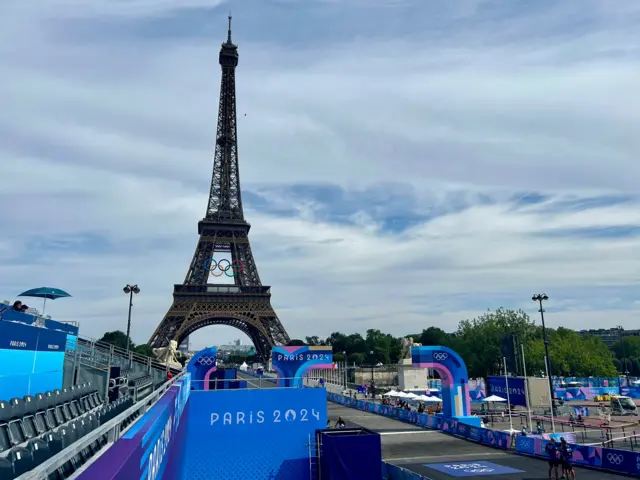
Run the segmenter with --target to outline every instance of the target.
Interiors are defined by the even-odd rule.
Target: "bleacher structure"
[[[79,335],[77,326],[33,316],[16,313],[4,316],[3,321],[25,323],[35,327],[60,330],[69,327],[64,357],[62,388],[9,399],[0,399],[0,480],[59,480],[75,478],[90,463],[122,436],[167,390],[173,382],[180,377],[180,372],[173,370],[174,380],[168,380],[169,367],[151,358]]]

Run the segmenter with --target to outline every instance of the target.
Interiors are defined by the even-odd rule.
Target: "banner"
[[[291,389],[268,388],[262,389],[203,391],[192,391],[189,400],[189,413],[185,441],[177,446],[176,458],[180,458],[180,474],[174,478],[193,479],[205,479],[298,480],[309,476],[309,445],[315,442],[315,430],[326,428],[327,422],[326,390],[309,388]]]
[[[273,369],[278,373],[278,385],[281,387],[302,387],[303,379],[304,375],[311,369],[334,369],[332,350],[332,346],[285,346],[283,347],[275,347],[272,351],[272,363]]]
[[[495,395],[503,398],[507,401],[507,382],[509,389],[509,398],[511,405],[527,407],[528,405],[525,387],[525,379],[520,377],[508,377],[508,383],[504,376],[487,377],[487,396]]]
[[[118,479],[137,480],[161,480],[168,462],[170,448],[174,446],[174,437],[182,421],[181,416],[189,399],[190,385],[190,378],[188,373],[179,380],[112,446],[83,472],[78,478],[82,480],[113,480]]]

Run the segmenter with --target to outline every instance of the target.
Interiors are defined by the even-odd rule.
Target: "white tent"
[[[409,395],[403,392],[398,392],[396,396],[401,398],[405,398]]]
[[[398,396],[398,392],[394,390],[392,390],[384,394],[384,396],[394,397]]]
[[[413,393],[410,393],[405,395],[405,398],[409,399],[414,400],[419,398],[419,396]]]
[[[437,397],[433,396],[426,396],[427,400],[423,400],[427,402],[441,403],[443,400]]]
[[[246,362],[243,362],[241,366],[240,364],[239,370],[243,371],[247,371],[248,370],[248,366]]]
[[[482,400],[484,402],[506,402],[506,399],[503,398],[496,395],[492,395],[488,397],[487,397]]]

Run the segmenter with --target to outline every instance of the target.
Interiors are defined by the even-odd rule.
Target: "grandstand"
[[[76,477],[89,461],[112,445],[169,387],[168,368],[152,359],[79,335],[79,326],[73,323],[61,322],[30,313],[23,313],[5,309],[0,316],[0,359],[6,370],[0,372],[0,479],[67,479]]]

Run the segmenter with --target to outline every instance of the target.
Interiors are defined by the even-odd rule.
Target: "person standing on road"
[[[571,446],[567,443],[564,437],[562,437],[560,446],[559,450],[560,454],[560,458],[562,465],[562,478],[571,479],[575,479],[575,472],[573,468],[572,462],[573,454]]]
[[[545,447],[546,454],[547,452],[549,469],[548,470],[548,476],[549,480],[552,480],[552,473],[555,469],[555,480],[559,480],[559,474],[558,470],[559,462],[559,451],[558,446],[554,438],[552,437]]]

